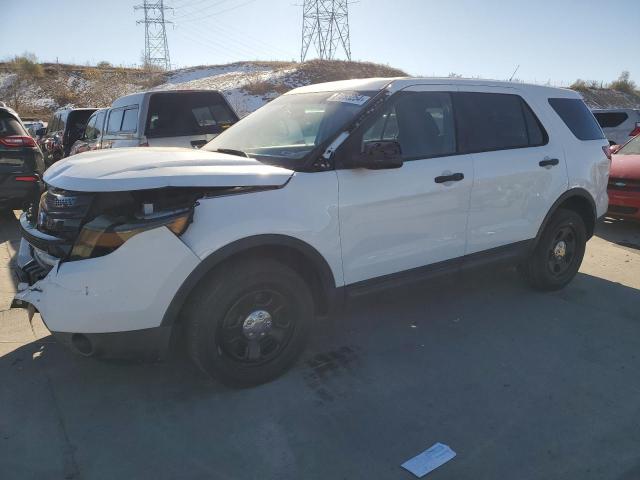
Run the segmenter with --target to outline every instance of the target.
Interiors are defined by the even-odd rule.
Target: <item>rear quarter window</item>
[[[549,98],[548,101],[551,106],[575,136],[577,138],[584,141],[591,140],[600,140],[605,138],[600,126],[591,112],[581,99],[573,98]]]
[[[594,116],[602,128],[614,128],[619,126],[623,123],[628,119],[628,114],[624,112],[593,112]]]

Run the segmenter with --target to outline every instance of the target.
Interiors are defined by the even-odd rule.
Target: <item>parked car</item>
[[[35,133],[41,138],[40,145],[46,157],[45,159],[47,166],[69,155],[72,146],[77,139],[81,137],[84,131],[87,121],[96,108],[64,108],[56,111],[49,122],[46,131],[40,129]]]
[[[636,109],[594,109],[593,113],[604,132],[611,145],[617,144],[622,145],[635,136],[640,135],[640,110]]]
[[[137,93],[117,99],[108,111],[105,124],[98,141],[94,143],[96,149],[145,146],[168,146],[192,148],[199,148],[239,120],[237,115],[220,92],[207,90],[170,91]]]
[[[27,121],[23,121],[23,124],[29,135],[35,138],[37,136],[36,132],[41,129],[46,127],[45,126],[44,122],[37,120],[31,120]]]
[[[15,302],[37,308],[48,327],[58,339],[84,355],[119,356],[166,351],[170,338],[182,338],[193,361],[205,371],[232,385],[251,385],[267,381],[283,373],[300,354],[314,322],[336,310],[348,298],[468,268],[502,262],[518,265],[526,280],[537,290],[562,289],[577,273],[597,219],[606,213],[609,144],[592,114],[576,92],[548,87],[478,80],[405,78],[354,80],[306,86],[284,94],[232,126],[201,149],[142,148],[87,152],[50,168],[44,177],[48,188],[35,215],[20,217],[22,240],[17,262],[23,283]]]
[[[619,217],[640,220],[640,135],[633,138],[624,145],[612,147],[612,161],[608,187],[609,205],[609,209],[608,214],[614,217]]]
[[[27,203],[32,202],[40,194],[40,178],[44,171],[43,155],[33,138],[29,136],[17,113],[8,107],[0,107],[0,209],[20,209]]]
[[[82,152],[100,149],[102,144],[102,139],[105,122],[109,109],[103,108],[105,109],[99,109],[92,113],[88,120],[81,136],[72,146],[69,155],[73,155]]]

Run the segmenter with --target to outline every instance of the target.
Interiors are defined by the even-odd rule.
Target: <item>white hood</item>
[[[213,152],[180,148],[155,148],[139,147],[85,152],[60,161],[51,166],[44,174],[44,182],[57,188],[74,191],[98,192],[138,190],[168,187],[222,187],[245,186],[280,186],[286,183],[294,171],[263,164],[253,159]]]

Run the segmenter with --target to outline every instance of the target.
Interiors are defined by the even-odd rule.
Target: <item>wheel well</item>
[[[593,206],[586,198],[580,195],[574,195],[562,201],[557,207],[574,211],[580,215],[584,221],[587,233],[587,238],[592,238],[595,228],[595,224],[596,218]]]
[[[318,267],[313,260],[308,257],[302,252],[292,247],[275,245],[266,245],[253,247],[247,249],[233,254],[219,265],[221,267],[228,265],[240,259],[245,259],[249,257],[266,258],[274,259],[290,267],[303,278],[311,293],[314,301],[316,313],[325,314],[329,312],[330,294],[329,289],[332,287],[324,281]]]
[[[303,248],[297,248],[289,244],[270,244],[256,245],[260,238],[249,239],[247,243],[256,242],[251,245],[244,244],[237,248],[233,244],[229,246],[231,251],[224,249],[213,254],[202,262],[191,275],[187,278],[174,297],[162,320],[162,325],[170,325],[181,320],[183,309],[190,305],[189,299],[202,279],[218,269],[227,267],[240,259],[245,260],[250,257],[274,259],[290,267],[303,278],[311,292],[316,312],[322,315],[330,313],[337,304],[337,289],[330,269],[318,252],[307,247],[310,251],[307,254]]]

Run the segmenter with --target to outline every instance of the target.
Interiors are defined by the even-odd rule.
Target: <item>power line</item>
[[[171,67],[169,51],[166,33],[166,23],[173,23],[165,19],[165,10],[172,8],[164,6],[164,0],[150,1],[152,0],[145,0],[143,4],[134,6],[134,10],[138,10],[142,9],[144,12],[144,19],[135,21],[138,24],[144,23],[145,27],[145,39],[144,60],[145,66],[155,66],[169,71]]]
[[[320,59],[334,59],[338,49],[340,46],[350,61],[351,57],[348,14],[348,0],[304,0],[301,57],[301,62],[306,59],[310,46],[313,44]]]

